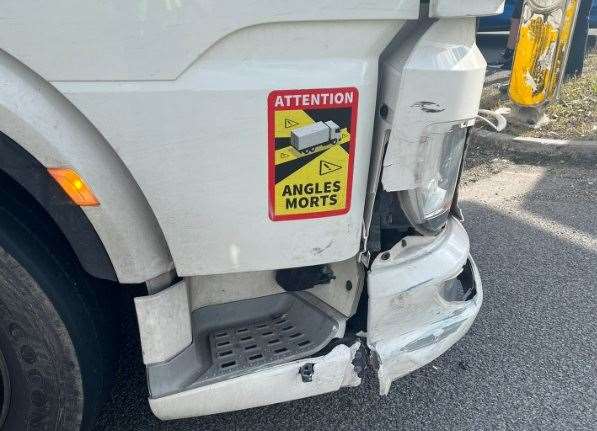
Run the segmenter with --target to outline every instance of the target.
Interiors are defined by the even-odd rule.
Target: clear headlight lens
[[[401,207],[411,224],[420,232],[424,234],[434,234],[440,231],[448,219],[459,177],[467,134],[467,126],[461,122],[432,125],[428,129],[426,135],[422,142],[418,157],[417,176],[420,186],[414,190],[403,191],[399,193]]]

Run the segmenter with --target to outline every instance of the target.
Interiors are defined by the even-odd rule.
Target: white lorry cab
[[[387,394],[393,381],[438,358],[467,332],[482,305],[482,288],[476,265],[469,254],[469,238],[459,219],[457,191],[469,131],[476,118],[487,64],[475,43],[476,17],[502,12],[501,0],[332,0],[321,2],[180,0],[92,1],[64,0],[3,0],[0,5],[0,427],[4,430],[71,430],[91,428],[107,394],[118,357],[119,325],[130,313],[146,371],[151,411],[164,420],[233,411],[323,394],[359,384],[366,368],[377,374],[380,394]]]

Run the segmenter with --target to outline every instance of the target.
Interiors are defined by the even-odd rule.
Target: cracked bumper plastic
[[[380,254],[373,263],[368,276],[369,309],[367,342],[377,366],[381,395],[387,394],[393,381],[429,363],[447,350],[467,332],[481,307],[483,293],[478,270],[469,253],[469,240],[466,231],[456,219],[451,219],[442,233],[437,237],[407,237],[388,252]]]

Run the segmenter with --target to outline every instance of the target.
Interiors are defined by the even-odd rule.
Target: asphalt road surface
[[[314,398],[245,411],[187,420],[161,422],[151,415],[145,399],[147,395],[138,344],[131,338],[123,359],[117,388],[97,426],[97,430],[209,430],[240,429],[254,430],[423,429],[429,430],[458,429],[597,429],[597,168],[589,166],[571,166],[560,164],[549,166],[517,165],[499,160],[467,170],[461,197],[474,257],[480,267],[485,293],[484,304],[476,322],[464,339],[437,360],[395,383],[388,397],[378,397],[375,376],[369,373],[361,386]]]

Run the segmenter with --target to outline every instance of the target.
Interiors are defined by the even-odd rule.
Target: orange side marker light
[[[71,199],[76,204],[80,206],[99,206],[99,202],[89,187],[82,178],[75,170],[68,168],[48,168],[49,173]]]

